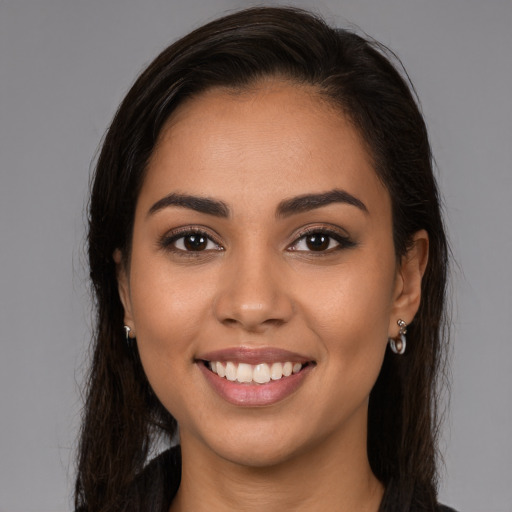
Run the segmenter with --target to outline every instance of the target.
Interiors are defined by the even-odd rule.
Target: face
[[[120,267],[120,292],[125,308],[125,320],[135,333],[143,366],[156,395],[179,422],[182,444],[240,464],[262,466],[276,463],[328,446],[365,446],[368,396],[381,368],[388,337],[397,335],[397,318],[412,319],[419,299],[411,299],[406,277],[411,273],[397,261],[393,245],[390,196],[374,172],[370,158],[356,130],[344,116],[316,96],[314,90],[282,82],[270,82],[243,93],[213,89],[181,106],[172,116],[155,149],[137,202],[129,269]],[[114,256],[120,266],[120,254]]]

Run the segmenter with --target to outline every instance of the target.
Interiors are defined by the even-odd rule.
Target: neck
[[[185,435],[182,439],[182,481],[177,495],[171,507],[171,512],[200,512],[244,510],[244,512],[285,512],[289,511],[300,512],[308,511],[339,512],[357,510],[363,512],[377,512],[385,489],[372,473],[366,454],[366,438],[356,446],[353,442],[344,446],[337,438],[323,443],[270,467],[250,467],[231,462],[206,449],[196,439]]]

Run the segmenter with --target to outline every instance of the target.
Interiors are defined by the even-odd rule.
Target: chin
[[[260,446],[234,446],[218,451],[217,455],[234,464],[248,468],[264,468],[275,467],[286,463],[294,459],[297,455],[296,450],[291,450],[282,449],[276,450],[275,447],[267,445]]]
[[[274,467],[285,464],[308,452],[312,445],[311,438],[307,439],[303,435],[294,437],[288,429],[273,429],[269,432],[265,428],[257,434],[253,429],[249,430],[245,429],[246,435],[230,436],[223,436],[219,438],[204,440],[213,454],[225,460],[237,465],[248,468],[265,468]],[[275,432],[286,432],[280,435]]]

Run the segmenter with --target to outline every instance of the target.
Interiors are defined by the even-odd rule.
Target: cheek
[[[334,268],[331,272],[318,277],[314,286],[310,283],[305,286],[301,294],[307,302],[311,317],[317,319],[318,327],[331,336],[338,334],[343,338],[347,336],[365,337],[373,332],[386,338],[389,319],[393,304],[395,273],[394,261],[390,258],[385,261],[366,261],[363,254],[360,258],[355,258],[347,265]]]
[[[322,344],[324,357],[333,371],[330,375],[336,376],[330,384],[335,389],[340,382],[354,390],[360,400],[370,391],[380,371],[387,343],[389,320],[392,308],[395,277],[395,258],[389,257],[385,261],[372,258],[368,262],[363,254],[360,259],[355,259],[348,265],[338,268],[322,282],[318,281],[318,286],[309,286],[303,296],[308,299],[303,305],[307,321]]]
[[[132,289],[134,313],[134,321],[137,332],[137,345],[143,368],[151,387],[166,409],[180,421],[187,421],[185,396],[190,402],[197,402],[202,398],[193,394],[198,388],[195,379],[198,375],[192,371],[194,366],[194,349],[200,327],[200,318],[204,315],[205,305],[205,296],[188,281],[183,283],[178,279],[169,279],[159,272],[155,275],[151,272],[145,272],[143,280],[134,280]],[[183,382],[188,382],[188,392],[184,393]]]
[[[197,339],[211,302],[211,284],[204,280],[196,279],[191,271],[171,269],[169,262],[164,256],[156,256],[141,252],[132,254],[130,287],[130,291],[133,319],[136,331],[138,349],[145,372],[151,385],[166,407],[171,410],[175,405],[168,403],[177,393],[172,392],[178,381],[193,378],[192,370]]]
[[[132,257],[130,288],[134,320],[137,330],[138,336],[143,336],[150,341],[156,341],[161,338],[168,344],[172,341],[176,341],[181,337],[187,338],[194,333],[198,325],[198,319],[204,315],[212,290],[213,285],[189,268],[179,268],[172,266],[165,254],[155,254],[148,251],[141,251]]]

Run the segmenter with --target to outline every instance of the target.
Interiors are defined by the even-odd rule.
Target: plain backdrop
[[[80,389],[90,335],[91,315],[83,247],[85,202],[91,165],[103,134],[117,106],[138,73],[158,52],[178,37],[221,14],[257,3],[230,0],[0,0],[0,499],[0,512],[43,512],[72,510],[73,458],[81,404]],[[512,512],[512,342],[510,332],[512,313],[512,2],[508,0],[314,0],[287,3],[321,12],[332,24],[357,26],[398,52],[418,91],[430,133],[444,199],[447,223],[457,265],[453,273],[453,377],[451,412],[445,425],[442,447],[446,463],[440,498],[463,512]]]

